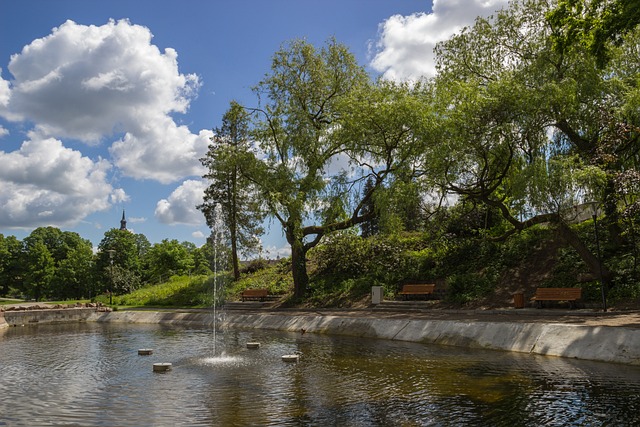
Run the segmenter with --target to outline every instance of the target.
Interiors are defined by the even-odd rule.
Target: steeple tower
[[[121,218],[120,225],[120,230],[127,230],[126,225],[125,212],[123,208],[122,220]]]

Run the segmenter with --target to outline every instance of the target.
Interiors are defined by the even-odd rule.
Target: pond
[[[0,335],[0,426],[245,426],[252,425],[295,426],[564,426],[640,426],[640,367],[491,351],[480,351],[413,343],[308,334],[229,330],[217,333],[214,347],[212,330],[133,324],[78,323],[7,328]],[[165,373],[153,372],[153,363],[170,362],[173,369]],[[300,354],[298,363],[283,362],[283,354]],[[138,349],[153,349],[153,355],[139,356]],[[260,342],[259,349],[247,349],[246,342]]]

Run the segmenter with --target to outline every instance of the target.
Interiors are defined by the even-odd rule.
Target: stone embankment
[[[282,313],[274,311],[262,313],[241,313],[227,312],[222,326],[240,329],[263,329],[294,332],[333,334],[360,337],[418,342],[465,347],[519,352],[636,365],[640,365],[640,325],[620,327],[589,325],[567,322],[520,321],[462,320],[419,318],[409,316],[373,315],[366,313],[327,314],[322,312],[308,313]],[[212,326],[213,320],[211,313],[201,312],[166,312],[123,311],[107,313],[96,313],[88,319],[100,322],[134,322]]]
[[[640,365],[640,323],[637,315],[631,320],[617,326],[608,325],[605,321],[598,322],[588,321],[578,316],[567,318],[511,316],[507,320],[499,314],[470,317],[461,314],[456,316],[438,314],[410,315],[398,313],[376,313],[365,310],[350,312],[336,312],[320,311],[314,312],[258,311],[248,312],[231,310],[226,312],[222,326],[239,329],[263,329],[280,331],[344,335],[348,336],[418,342],[465,347],[508,351],[637,365]],[[107,307],[95,305],[74,305],[70,306],[24,307],[10,308],[0,311],[0,327],[47,323],[84,321],[171,324],[201,327],[213,327],[214,319],[211,312],[206,310],[168,311],[112,311]]]
[[[19,326],[31,324],[87,321],[90,316],[98,312],[101,313],[110,312],[111,308],[95,303],[88,303],[86,304],[78,303],[76,304],[56,304],[52,305],[44,304],[29,304],[8,306],[4,308],[0,307],[0,328],[11,326]]]

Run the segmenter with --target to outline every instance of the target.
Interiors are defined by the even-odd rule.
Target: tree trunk
[[[291,243],[292,255],[291,254],[292,263],[292,273],[294,284],[294,299],[302,299],[305,295],[309,281],[306,263],[306,252],[303,243],[299,241]]]
[[[602,273],[602,280],[606,283],[611,279],[611,273],[602,263],[598,257],[594,255],[574,231],[567,225],[563,222],[558,222],[558,229],[562,238],[573,248],[574,248],[593,274],[598,278]]]
[[[231,227],[230,230],[231,249],[232,263],[234,281],[238,281],[240,279],[239,260],[238,256],[237,239],[237,235],[235,227]]]

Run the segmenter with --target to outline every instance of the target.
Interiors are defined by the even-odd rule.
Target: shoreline
[[[583,317],[565,314],[551,322],[540,314],[539,319],[531,320],[525,315],[517,322],[506,319],[496,320],[485,314],[456,312],[452,313],[411,314],[399,313],[372,313],[368,311],[324,311],[316,310],[308,312],[295,310],[288,312],[275,310],[262,312],[246,312],[226,311],[222,326],[237,329],[261,329],[324,334],[418,342],[428,344],[447,345],[468,348],[478,348],[589,360],[640,366],[640,324],[633,323],[622,326],[595,325],[576,323]],[[88,320],[100,322],[153,323],[213,326],[213,317],[209,311],[118,311],[107,313],[97,313]],[[442,318],[433,318],[439,314]]]
[[[640,366],[640,312],[610,312],[541,310],[425,310],[417,312],[383,311],[368,309],[309,310],[289,309],[225,310],[224,320],[221,326],[244,330],[257,329],[312,333],[417,342],[466,348],[478,348],[589,360]],[[66,308],[0,312],[0,330],[7,327],[51,323],[90,321],[94,322],[153,323],[213,327],[214,320],[210,309],[155,309],[112,311],[93,308]]]

